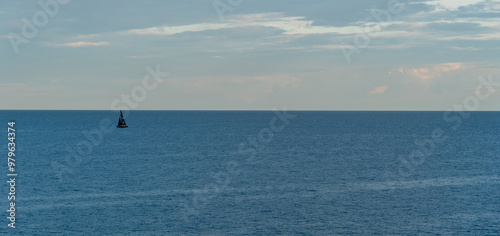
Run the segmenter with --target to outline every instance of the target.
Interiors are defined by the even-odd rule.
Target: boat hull
[[[127,128],[129,126],[115,126],[118,128]]]

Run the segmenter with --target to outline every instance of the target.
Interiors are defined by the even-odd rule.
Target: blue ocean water
[[[118,120],[118,113],[110,111],[0,111],[0,119],[4,127],[4,144],[7,148],[7,121],[16,120],[16,229],[8,228],[8,210],[7,162],[3,161],[0,208],[4,211],[0,231],[1,235],[500,235],[500,112],[447,113],[443,112],[349,112],[289,111],[285,114],[268,111],[131,111],[125,118],[130,128],[120,129],[114,127]],[[7,160],[7,149],[2,147],[0,154]]]

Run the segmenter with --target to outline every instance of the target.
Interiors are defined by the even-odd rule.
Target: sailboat
[[[125,128],[129,127],[127,126],[125,121],[121,110],[120,111],[120,115],[118,123],[119,124],[115,127],[121,128]]]

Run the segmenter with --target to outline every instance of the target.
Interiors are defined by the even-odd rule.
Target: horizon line
[[[316,109],[286,109],[286,111],[296,111],[300,112],[305,111],[310,111],[312,112],[316,111],[327,112],[446,112],[450,110],[368,110],[356,109],[350,110]],[[197,109],[170,109],[172,110],[164,109],[138,109],[130,110],[127,111],[273,111],[276,109],[254,109],[256,110],[248,109]],[[121,110],[101,109],[97,109],[93,110],[89,109],[0,109],[0,111],[119,111]],[[500,110],[476,110],[474,111],[463,111],[466,112],[500,112]],[[281,109],[275,108],[279,111]]]

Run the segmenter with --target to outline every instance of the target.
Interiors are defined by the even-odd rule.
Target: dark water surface
[[[288,112],[288,117],[268,111],[134,111],[126,116],[128,129],[115,128],[119,113],[108,111],[0,111],[0,120],[4,126],[3,157],[0,205],[3,212],[0,234],[5,235],[292,235],[436,235],[500,235],[500,112],[475,112],[465,119],[457,113],[429,112]],[[16,180],[16,229],[7,228],[8,191],[7,180],[7,124],[8,120],[16,120],[16,165],[18,176]]]

